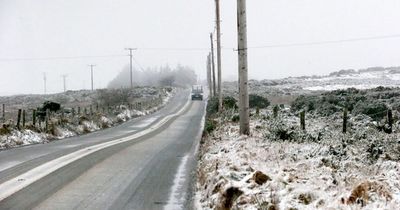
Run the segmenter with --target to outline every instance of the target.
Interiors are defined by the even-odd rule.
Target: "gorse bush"
[[[223,108],[226,109],[238,109],[237,102],[238,101],[234,98],[230,96],[226,96],[224,97],[223,98]]]
[[[235,114],[237,115],[233,115],[231,119],[232,122],[239,122],[240,118],[239,115]]]
[[[207,116],[211,116],[217,113],[218,112],[219,102],[218,97],[213,97],[208,100],[206,111],[207,111]],[[237,101],[235,98],[229,96],[225,96],[223,99],[223,108],[224,110],[231,109],[236,109],[239,107],[236,105]]]
[[[350,88],[345,90],[338,90],[327,92],[317,95],[299,96],[292,102],[291,107],[292,112],[296,113],[303,109],[307,112],[313,112],[322,116],[328,116],[338,112],[342,112],[345,107],[350,112],[355,115],[360,114],[364,114],[369,116],[375,120],[381,120],[386,116],[386,112],[388,108],[387,104],[397,110],[400,110],[400,102],[399,104],[400,96],[399,89],[386,88],[382,87],[376,87],[378,88],[367,90],[358,90],[354,88]]]
[[[388,108],[387,107],[384,103],[379,101],[375,101],[367,103],[360,101],[355,106],[353,112],[355,114],[364,114],[369,116],[373,119],[375,120],[379,120],[385,117],[387,113]]]
[[[205,123],[205,126],[204,131],[208,134],[212,132],[216,129],[217,125],[217,122],[216,121],[211,119],[207,119]]]
[[[257,108],[262,109],[267,108],[270,104],[269,100],[266,98],[259,95],[251,94],[249,96],[249,104],[250,108]]]

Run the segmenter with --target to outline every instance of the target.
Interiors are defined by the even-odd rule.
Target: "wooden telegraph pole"
[[[212,96],[212,89],[211,74],[211,52],[207,57],[207,79],[209,90],[209,95]]]
[[[211,55],[212,77],[212,89],[213,87],[212,91],[213,91],[212,97],[216,96],[216,84],[215,69],[214,50],[214,46],[213,33],[210,33],[211,47]]]
[[[239,106],[240,128],[240,134],[249,135],[250,131],[249,120],[249,106],[248,83],[248,72],[247,49],[247,31],[246,8],[246,0],[237,0],[238,30],[238,46],[239,68]]]
[[[130,63],[130,88],[133,89],[133,66],[132,68],[133,52],[135,50],[137,50],[137,48],[126,48],[124,49],[129,51]]]
[[[91,64],[89,65],[91,69],[91,90],[93,91],[94,90],[93,75],[93,68],[97,65]]]
[[[217,57],[218,75],[218,93],[219,103],[218,110],[221,111],[222,111],[222,88],[221,69],[221,38],[220,19],[220,9],[219,0],[215,0],[216,6],[216,22],[217,40]]]
[[[67,75],[62,75],[63,81],[63,89],[65,93],[66,91],[66,81]]]

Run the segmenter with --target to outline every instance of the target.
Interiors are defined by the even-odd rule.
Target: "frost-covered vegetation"
[[[351,89],[311,94],[307,94],[294,100],[291,107],[274,105],[260,110],[251,109],[251,136],[239,136],[239,124],[235,119],[237,109],[225,109],[223,113],[216,114],[206,120],[213,124],[213,129],[205,134],[201,142],[197,175],[197,208],[202,209],[273,209],[286,210],[321,209],[400,209],[400,122],[397,117],[398,89],[384,88],[380,87],[370,90],[361,90]],[[386,115],[388,108],[394,109],[394,121],[391,134],[382,131],[381,126],[388,123]],[[301,130],[298,112],[306,109],[306,130]],[[343,134],[343,108],[348,108],[347,132]]]
[[[50,141],[88,133],[113,126],[124,122],[130,119],[148,114],[156,111],[165,105],[173,94],[176,89],[168,88],[142,87],[137,87],[133,90],[125,89],[106,89],[93,91],[69,91],[65,93],[46,95],[22,95],[16,96],[0,97],[0,104],[6,104],[6,116],[4,122],[0,128],[0,149],[8,148],[37,143],[45,143]],[[49,116],[43,116],[36,114],[35,124],[33,118],[33,111],[40,107],[44,101],[53,101],[61,104],[61,109],[54,112],[48,112]],[[25,120],[20,119],[19,128],[17,122],[17,109],[22,109],[26,110]]]

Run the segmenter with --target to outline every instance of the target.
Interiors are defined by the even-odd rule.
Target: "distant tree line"
[[[196,74],[192,68],[186,66],[178,65],[173,68],[167,65],[165,66],[149,68],[144,70],[140,70],[134,69],[133,74],[133,82],[135,86],[164,86],[187,87],[196,84],[197,78]],[[109,83],[108,88],[124,88],[130,86],[130,73],[129,68],[125,68]]]

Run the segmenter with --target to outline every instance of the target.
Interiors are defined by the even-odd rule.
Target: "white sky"
[[[124,47],[135,47],[139,48],[134,54],[136,60],[143,68],[168,64],[172,66],[178,64],[192,66],[200,76],[204,78],[207,51],[182,51],[152,50],[143,48],[206,48],[210,46],[209,33],[214,30],[214,0],[34,0],[0,0],[0,95],[22,93],[43,93],[43,72],[47,72],[48,84],[48,92],[59,92],[63,90],[61,75],[67,74],[67,89],[90,88],[90,76],[88,64],[95,63],[95,88],[104,87],[129,61],[128,57],[111,57],[70,59],[12,60],[16,58],[37,58],[108,55],[125,55]],[[400,0],[248,0],[248,46],[255,46],[337,40],[388,35],[400,34]],[[293,76],[323,74],[342,69],[376,66],[400,66],[400,38],[393,38],[345,43],[307,46],[249,49],[249,74],[251,78],[262,79],[272,79]],[[236,0],[221,0],[223,58],[223,76],[232,79],[237,77],[237,53],[232,50],[236,45]]]

